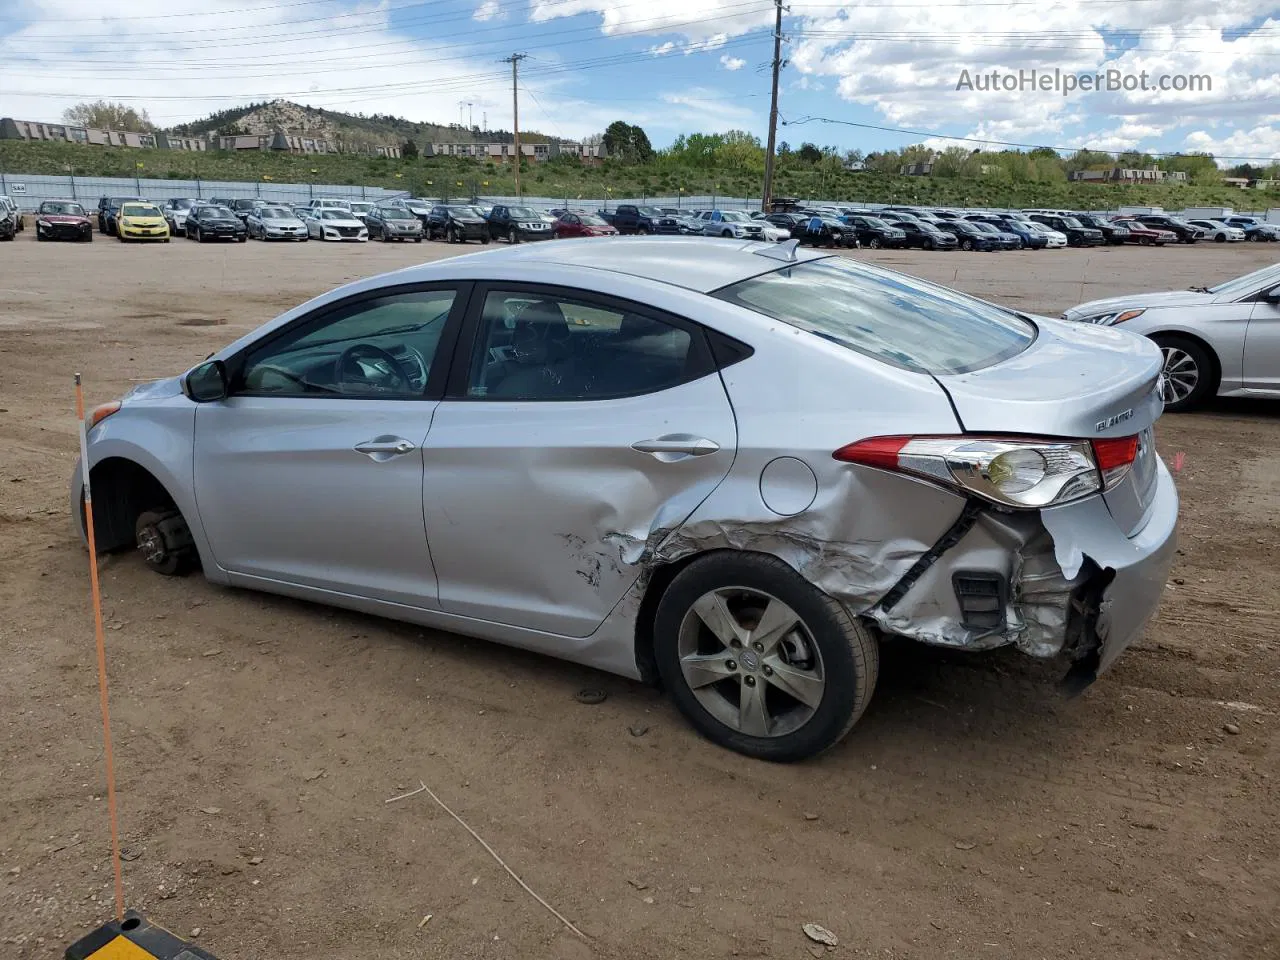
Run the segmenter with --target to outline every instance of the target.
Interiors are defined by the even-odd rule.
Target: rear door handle
[[[368,456],[376,462],[380,462],[415,451],[416,447],[413,443],[404,438],[388,435],[382,435],[355,445],[353,449],[357,452]]]
[[[686,456],[703,456],[717,452],[720,448],[719,444],[709,439],[688,434],[670,434],[656,438],[638,441],[631,445],[634,450],[652,455],[661,460],[681,459]]]

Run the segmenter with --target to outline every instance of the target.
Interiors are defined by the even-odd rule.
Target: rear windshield
[[[1037,332],[1031,323],[1010,312],[952,290],[904,275],[837,257],[805,262],[739,282],[717,292],[715,296],[791,325],[881,361],[928,374],[960,374],[993,365],[1020,353],[1032,343]]]

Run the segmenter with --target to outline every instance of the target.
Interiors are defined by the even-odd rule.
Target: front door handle
[[[382,462],[411,452],[416,449],[415,445],[407,439],[390,435],[382,435],[355,445],[353,449],[357,452],[368,456],[376,462]]]
[[[638,441],[631,445],[633,450],[654,455],[658,460],[669,461],[690,456],[703,456],[717,452],[720,448],[719,444],[709,439],[688,434],[670,434],[656,438]]]

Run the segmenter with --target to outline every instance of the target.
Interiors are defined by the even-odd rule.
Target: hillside
[[[511,168],[453,158],[398,160],[358,155],[295,155],[265,151],[191,153],[5,140],[0,141],[0,167],[7,175],[34,174],[280,182],[381,186],[427,196],[510,195],[515,191]],[[1038,206],[1103,210],[1125,205],[1159,205],[1169,209],[1220,205],[1255,211],[1280,206],[1280,192],[1237,189],[1223,186],[1096,185],[1065,182],[1015,183],[958,177],[907,177],[873,172],[832,174],[781,163],[774,195],[862,202],[1025,208]],[[758,175],[672,166],[668,158],[659,157],[650,163],[626,165],[610,161],[599,167],[584,167],[571,158],[526,167],[522,180],[525,193],[593,204],[606,197],[705,195],[757,197],[762,187]]]
[[[420,144],[430,142],[510,142],[513,138],[509,131],[484,131],[455,124],[445,125],[414,122],[388,115],[351,114],[303,105],[284,100],[253,104],[214,113],[208,117],[173,127],[172,132],[188,136],[221,133],[270,134],[281,128],[290,134],[321,137],[334,141],[382,145],[401,144],[411,138]],[[552,139],[534,131],[522,131],[522,138],[528,142],[538,142]]]

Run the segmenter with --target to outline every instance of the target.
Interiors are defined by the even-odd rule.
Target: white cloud
[[[479,21],[488,21],[501,16],[501,11],[499,0],[484,0],[476,10],[473,15],[473,19]]]
[[[676,44],[672,41],[667,41],[659,45],[651,46],[648,52],[655,56],[662,56],[674,51]]]
[[[727,71],[736,71],[741,69],[746,65],[747,61],[742,58],[734,57],[726,54],[720,56],[720,63]]]

